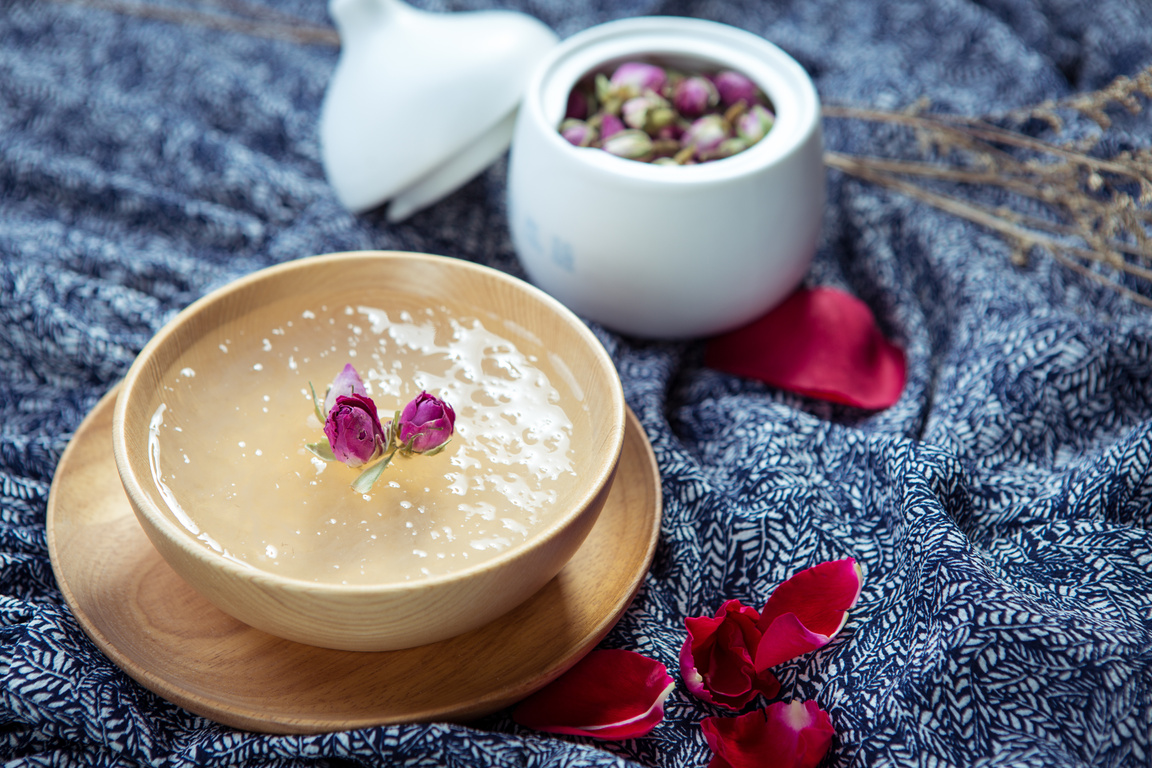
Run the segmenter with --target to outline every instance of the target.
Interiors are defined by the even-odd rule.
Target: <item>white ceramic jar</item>
[[[508,186],[510,226],[515,248],[531,280],[584,317],[630,335],[653,338],[680,338],[712,335],[749,322],[775,306],[795,288],[806,273],[817,244],[825,196],[819,100],[810,78],[795,60],[759,36],[723,24],[677,17],[645,17],[616,21],[585,30],[565,40],[544,59],[531,78],[518,114],[512,146]],[[767,95],[776,113],[776,123],[766,137],[743,152],[725,159],[688,166],[661,166],[618,158],[599,149],[573,147],[558,132],[572,87],[591,72],[611,73],[617,64],[632,60],[648,61],[689,71],[731,69],[746,75]]]

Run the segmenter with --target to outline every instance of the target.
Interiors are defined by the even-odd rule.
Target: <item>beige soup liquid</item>
[[[217,338],[201,340],[186,358],[194,364],[170,374],[150,427],[149,454],[157,491],[179,522],[205,545],[234,560],[288,577],[329,584],[403,583],[472,567],[521,543],[548,523],[556,502],[575,487],[576,476],[570,443],[574,424],[561,406],[561,394],[538,365],[541,355],[565,391],[567,407],[588,408],[574,378],[557,356],[541,349],[529,332],[508,324],[499,335],[475,317],[454,317],[444,309],[391,309],[318,306],[270,328],[224,327]],[[422,389],[448,401],[456,411],[455,437],[443,452],[433,456],[396,456],[368,494],[358,494],[349,486],[361,470],[313,457],[304,444],[327,440],[313,411],[309,382],[322,402],[328,384],[347,362],[357,368],[385,423]],[[196,360],[209,361],[215,370],[228,366],[227,386],[196,371]]]

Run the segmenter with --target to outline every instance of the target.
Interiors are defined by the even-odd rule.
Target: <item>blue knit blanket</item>
[[[775,585],[804,566],[854,556],[866,572],[865,587],[844,631],[829,646],[776,669],[788,695],[818,701],[837,729],[827,766],[1148,766],[1152,754],[1152,309],[1097,277],[1149,297],[1149,283],[1088,261],[1066,263],[1034,250],[1021,265],[1005,237],[905,194],[829,168],[829,197],[820,247],[806,283],[845,289],[868,304],[884,332],[907,351],[909,381],[898,404],[876,413],[809,399],[706,368],[702,341],[645,342],[592,325],[616,363],[627,398],[654,446],[664,490],[663,529],[655,562],[632,606],[601,645],[639,651],[676,669],[686,616],[710,614],[727,598],[761,606]],[[396,225],[378,211],[355,216],[341,207],[323,175],[317,137],[319,106],[339,54],[327,9],[321,1],[4,0],[0,12],[0,753],[6,765],[101,766],[603,765],[698,766],[711,757],[698,723],[717,711],[676,687],[662,723],[647,737],[618,742],[548,736],[516,726],[505,711],[470,723],[384,726],[343,733],[277,737],[234,730],[183,710],[141,687],[100,653],[74,620],[52,574],[44,526],[48,492],[62,453],[82,419],[125,372],[146,341],[177,311],[212,289],[265,266],[315,254],[358,249],[396,249],[452,255],[524,276],[510,243],[504,197],[506,158],[439,203]],[[929,112],[993,117],[1096,89],[1152,65],[1152,6],[1141,0],[752,0],[599,2],[427,0],[418,6],[447,12],[497,6],[531,12],[564,37],[611,18],[657,14],[698,16],[749,29],[788,51],[811,73],[824,104],[898,112],[925,99]],[[827,116],[825,148],[846,156],[949,159],[892,121]],[[1152,119],[1112,109],[1113,123],[1092,152],[1110,157],[1152,146]],[[934,179],[929,188],[1037,217],[1048,214],[1024,198]],[[1066,114],[1062,137],[1092,138],[1100,128],[1083,114]],[[1009,128],[1053,139],[1049,124],[1035,119]]]

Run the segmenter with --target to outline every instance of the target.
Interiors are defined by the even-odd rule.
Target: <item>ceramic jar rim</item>
[[[586,29],[563,41],[540,65],[529,83],[521,107],[536,128],[549,135],[547,140],[561,151],[575,153],[604,172],[654,183],[684,184],[726,180],[756,172],[791,155],[819,128],[820,101],[809,76],[792,57],[760,36],[728,25],[694,18],[652,16],[618,20]],[[598,149],[573,146],[559,134],[558,127],[563,118],[569,93],[582,78],[595,72],[608,70],[627,60],[662,62],[695,61],[705,68],[732,69],[746,75],[767,95],[776,113],[776,123],[764,139],[740,153],[725,159],[675,168],[619,158]]]

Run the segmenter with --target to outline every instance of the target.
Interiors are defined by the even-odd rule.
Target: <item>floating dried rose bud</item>
[[[323,426],[334,459],[356,469],[382,456],[387,443],[386,434],[380,422],[375,404],[370,398],[357,394],[347,396],[339,395]]]
[[[719,94],[721,104],[726,108],[742,100],[749,104],[753,103],[757,96],[757,89],[753,82],[743,74],[729,70],[718,73],[713,79],[714,84]]]
[[[735,122],[735,128],[738,136],[746,141],[748,145],[754,144],[760,140],[770,131],[774,124],[775,116],[772,111],[760,104],[754,104],[750,109],[739,116]]]
[[[353,394],[366,395],[366,388],[356,369],[349,363],[344,368],[334,379],[326,394],[322,410],[323,416],[320,421],[324,420],[335,404],[337,396],[349,396]]]
[[[587,123],[582,120],[570,118],[564,121],[560,127],[560,132],[563,137],[572,144],[576,146],[585,147],[590,146],[598,137],[596,130]]]
[[[615,133],[602,141],[602,148],[609,153],[622,158],[635,160],[646,158],[651,154],[653,147],[652,139],[644,131],[636,129],[628,129]]]
[[[766,765],[778,766],[782,768],[815,768],[825,756],[835,734],[830,718],[814,701],[775,702],[766,708],[737,717],[707,717],[700,724],[714,756],[708,768],[761,768]]]
[[[433,455],[443,449],[453,436],[454,426],[456,416],[454,410],[448,403],[433,395],[422,391],[418,396],[407,404],[398,417],[396,438],[402,453]]]
[[[350,486],[359,493],[367,494],[397,452],[410,456],[414,454],[433,455],[441,451],[453,437],[455,412],[447,402],[423,391],[387,424],[381,422],[375,402],[366,395],[363,381],[353,366],[349,363],[335,378],[326,395],[328,411],[323,414],[314,389],[309,381],[314,412],[322,421],[326,440],[307,444],[305,448],[315,457],[327,462],[340,462],[352,468],[364,468]]]
[[[682,116],[690,119],[699,117],[719,103],[719,92],[713,83],[705,77],[699,76],[692,76],[679,81],[676,85],[673,92],[672,103]]]
[[[663,704],[675,686],[663,664],[631,651],[619,649],[592,650],[568,671],[551,683],[519,704],[512,712],[512,719],[523,726],[546,732],[587,736],[603,739],[622,739],[643,736],[652,730],[663,718]]]
[[[629,89],[633,95],[640,95],[646,91],[661,92],[667,81],[667,75],[661,67],[643,62],[625,62],[616,69],[610,79],[611,85]]]

